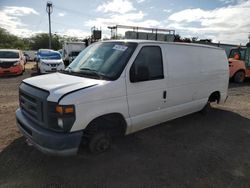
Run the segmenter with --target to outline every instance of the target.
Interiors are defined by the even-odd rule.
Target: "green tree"
[[[48,49],[49,47],[49,34],[45,33],[40,33],[30,38],[31,43],[30,44],[32,50],[37,50],[43,48]],[[51,46],[52,44],[52,49],[57,50],[61,49],[62,47],[63,40],[60,40],[63,38],[57,35],[52,35],[52,39]]]
[[[6,48],[23,49],[27,49],[28,47],[27,43],[25,43],[23,39],[12,34],[11,34],[6,30],[2,28],[0,28],[0,48]]]

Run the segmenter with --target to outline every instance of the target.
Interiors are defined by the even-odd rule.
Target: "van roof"
[[[157,41],[151,40],[140,40],[130,39],[126,40],[128,39],[124,39],[122,40],[112,40],[102,41],[105,42],[132,42],[140,44],[145,44],[143,43],[151,44],[149,43],[154,44],[163,44],[176,45],[189,46],[198,47],[209,48],[221,50],[225,50],[219,47],[212,46],[201,44],[192,43],[188,43],[172,42]]]

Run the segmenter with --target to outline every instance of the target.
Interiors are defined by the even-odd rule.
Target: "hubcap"
[[[100,139],[96,146],[97,151],[101,152],[107,150],[109,147],[110,142],[108,141],[110,140],[106,139],[102,138],[104,139]]]

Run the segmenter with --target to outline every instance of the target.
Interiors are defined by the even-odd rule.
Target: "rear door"
[[[161,122],[162,118],[161,115],[162,115],[161,111],[164,105],[166,98],[166,84],[164,72],[165,67],[163,61],[164,63],[164,58],[161,45],[144,45],[139,48],[138,53],[131,64],[128,67],[126,71],[127,93],[127,97],[130,117],[131,117],[132,128],[131,133],[136,131],[153,125]]]

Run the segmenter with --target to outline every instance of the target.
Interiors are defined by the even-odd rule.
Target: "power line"
[[[42,15],[38,23],[35,28],[36,31],[40,26],[43,21],[45,16],[47,15],[44,13],[43,16]]]

